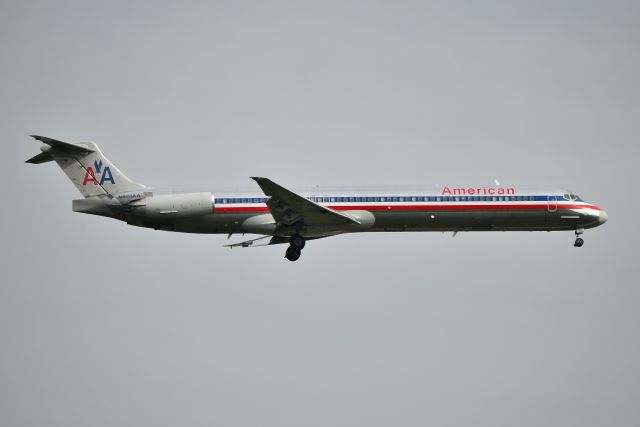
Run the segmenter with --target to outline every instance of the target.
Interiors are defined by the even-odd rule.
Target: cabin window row
[[[373,203],[390,202],[456,202],[495,201],[517,201],[554,200],[556,196],[452,196],[384,196],[386,197],[371,196],[367,197],[308,197],[309,200],[319,203],[358,203],[369,202]],[[259,203],[266,203],[268,198],[217,198],[214,203],[219,204]]]

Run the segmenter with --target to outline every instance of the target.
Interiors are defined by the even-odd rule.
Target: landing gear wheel
[[[302,250],[305,246],[306,242],[304,238],[301,235],[297,234],[293,236],[292,236],[289,241],[292,247],[299,249],[297,250]]]
[[[289,246],[285,254],[285,258],[290,261],[295,261],[299,259],[301,255],[301,250],[293,246]]]
[[[575,231],[576,241],[575,239],[574,247],[582,247],[584,243],[584,241],[580,236],[584,233],[584,229],[576,229]]]

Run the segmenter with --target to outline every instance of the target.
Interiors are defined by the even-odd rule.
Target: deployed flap
[[[252,177],[258,184],[266,195],[270,197],[267,204],[273,217],[279,224],[286,225],[292,225],[298,223],[314,226],[322,226],[354,223],[355,224],[360,224],[360,222],[349,216],[320,205],[285,188],[264,177]]]
[[[238,247],[256,247],[273,245],[278,244],[282,244],[289,243],[289,238],[280,236],[265,236],[261,237],[244,241],[226,245],[222,246],[231,248]],[[307,240],[313,240],[332,236],[329,234],[325,236],[308,237]],[[266,239],[271,239],[267,242]]]
[[[258,238],[222,246],[231,248],[238,247],[251,247],[266,246],[270,245],[288,243],[289,239],[284,237],[276,236],[264,236]],[[268,242],[264,239],[270,239]]]

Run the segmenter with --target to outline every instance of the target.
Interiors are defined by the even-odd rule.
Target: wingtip
[[[46,142],[52,139],[49,138],[44,136],[32,134],[33,135],[28,135],[33,138],[35,138],[34,139],[44,143],[48,143]]]

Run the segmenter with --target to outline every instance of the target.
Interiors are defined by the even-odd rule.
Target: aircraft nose
[[[608,215],[605,210],[601,210],[599,213],[599,224],[601,225],[605,223],[608,219]]]

